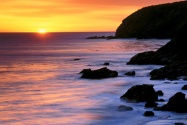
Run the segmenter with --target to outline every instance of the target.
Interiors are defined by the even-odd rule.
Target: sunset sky
[[[176,0],[0,0],[0,32],[36,32],[42,29],[46,30],[48,32],[66,32],[89,31],[115,31],[116,29],[124,18],[133,12],[145,6],[178,1]]]

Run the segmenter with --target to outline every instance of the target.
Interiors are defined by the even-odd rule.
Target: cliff
[[[121,25],[117,28],[115,36],[117,38],[172,38],[177,32],[184,24],[187,20],[187,1],[181,1],[183,2],[178,2],[165,4],[152,6],[146,7],[139,10],[129,16],[123,20]]]

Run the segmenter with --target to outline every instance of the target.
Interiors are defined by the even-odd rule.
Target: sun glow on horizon
[[[40,34],[46,34],[47,33],[45,29],[39,29],[38,32]]]

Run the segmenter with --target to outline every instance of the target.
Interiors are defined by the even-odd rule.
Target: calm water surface
[[[155,65],[139,66],[135,65],[131,66],[125,63],[134,55],[139,52],[155,50],[167,43],[170,40],[143,40],[129,39],[107,40],[102,39],[92,40],[84,39],[90,36],[114,35],[114,33],[52,33],[50,34],[43,35],[33,34],[0,34],[0,124],[5,125],[89,125],[124,125],[128,124],[135,125],[167,125],[179,121],[185,122],[186,116],[183,114],[178,114],[167,112],[166,113],[158,112],[155,117],[149,118],[143,117],[144,110],[144,103],[131,103],[120,100],[120,96],[125,93],[127,89],[133,85],[140,84],[155,84],[155,89],[167,90],[166,94],[163,98],[167,99],[177,91],[185,83],[182,81],[177,81],[182,84],[176,85],[172,84],[168,91],[167,85],[163,85],[163,81],[150,81],[148,74],[152,69],[160,67]],[[98,80],[93,80],[81,79],[79,73],[82,69],[87,68],[95,69],[102,68],[104,62],[109,62],[110,64],[108,68],[119,72],[119,77],[115,78]],[[135,109],[132,111],[121,112],[117,111],[118,105],[126,105],[131,106]],[[135,70],[137,73],[136,77],[130,77],[124,76],[124,72]],[[73,60],[78,58],[79,60],[75,61]]]

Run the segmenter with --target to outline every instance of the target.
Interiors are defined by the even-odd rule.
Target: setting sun
[[[47,33],[46,32],[46,30],[44,29],[39,29],[38,33],[43,34]]]

